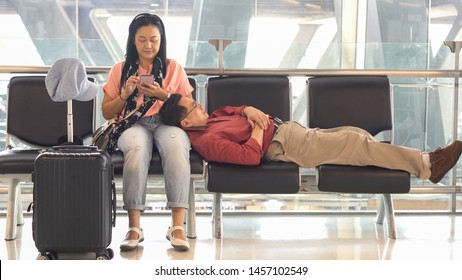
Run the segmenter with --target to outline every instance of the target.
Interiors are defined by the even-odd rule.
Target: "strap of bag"
[[[150,98],[144,102],[134,110],[127,115],[118,123],[115,129],[109,142],[108,149],[109,151],[113,150],[117,147],[117,143],[118,139],[123,132],[135,123],[141,118],[145,115],[145,114],[151,107],[157,99],[153,98]]]

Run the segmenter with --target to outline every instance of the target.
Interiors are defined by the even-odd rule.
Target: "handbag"
[[[98,147],[98,149],[112,153],[117,150],[117,141],[121,134],[138,120],[143,117],[146,112],[153,104],[156,100],[150,98],[132,111],[120,121],[118,115],[111,119],[107,121],[94,132],[92,138],[92,145]]]
[[[111,139],[117,126],[118,122],[118,118],[117,116],[107,121],[101,126],[93,133],[92,141],[92,145],[98,147],[98,149],[111,153],[115,151],[114,147],[109,147],[110,145]]]

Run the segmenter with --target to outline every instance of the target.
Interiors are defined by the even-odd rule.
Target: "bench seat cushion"
[[[34,170],[34,162],[39,153],[40,149],[29,149],[16,148],[12,149],[7,149],[0,152],[0,174],[31,174]]]
[[[277,162],[264,162],[257,166],[249,166],[212,162],[208,162],[206,176],[206,187],[209,192],[224,193],[244,193],[267,194],[274,194],[299,193],[299,166],[293,163]]]
[[[408,193],[410,189],[410,174],[404,171],[387,169],[371,166],[360,167],[356,166],[340,165],[322,165],[316,168],[318,173],[318,190],[328,192],[353,193]]]

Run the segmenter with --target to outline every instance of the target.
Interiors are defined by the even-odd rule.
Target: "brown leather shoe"
[[[462,141],[457,140],[444,148],[438,148],[433,152],[429,152],[431,167],[431,175],[429,180],[434,183],[438,183],[445,175],[457,162],[462,152]]]

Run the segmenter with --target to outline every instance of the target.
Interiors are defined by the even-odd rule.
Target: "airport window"
[[[134,15],[144,11],[158,14],[165,22],[168,38],[168,56],[178,61],[187,68],[218,68],[218,52],[207,40],[214,38],[231,39],[232,43],[223,52],[223,67],[235,69],[362,69],[449,70],[460,67],[455,64],[455,56],[443,42],[462,40],[460,14],[462,3],[454,1],[419,0],[409,1],[390,1],[386,0],[366,1],[307,0],[297,1],[267,0],[204,1],[184,0],[129,1],[115,0],[58,1],[0,0],[0,64],[4,66],[26,66],[35,67],[48,66],[61,57],[78,57],[88,66],[110,66],[124,59],[125,45],[129,24]],[[396,144],[429,151],[448,144],[456,137],[462,139],[462,103],[458,107],[458,112],[454,112],[454,89],[457,82],[451,77],[393,77],[395,140]],[[286,205],[293,197],[268,197],[244,198],[245,204],[229,204],[230,210],[242,207],[250,209],[319,209],[322,198],[313,195],[299,204]],[[436,192],[425,196],[409,194],[395,197],[397,209],[421,210],[431,203],[434,211],[451,208],[453,194]],[[293,100],[293,119],[306,125],[305,77],[291,76]],[[4,149],[6,130],[6,97],[8,81],[14,73],[3,71],[0,75],[0,149]],[[341,208],[341,201],[348,201],[353,209],[375,209],[375,200],[362,195],[349,197],[332,195],[339,202],[333,206],[324,206],[324,209]],[[413,184],[434,189],[433,184],[413,178]],[[456,183],[462,182],[462,164],[457,164]],[[462,210],[462,197],[458,193],[455,200],[457,209]],[[444,185],[452,185],[453,179],[451,173],[442,180]],[[101,86],[105,81],[105,74],[93,76]],[[200,90],[204,91],[204,78],[199,76]],[[97,111],[97,122],[102,123],[101,113]],[[211,198],[204,195],[204,208]],[[153,197],[153,208],[161,208]]]

